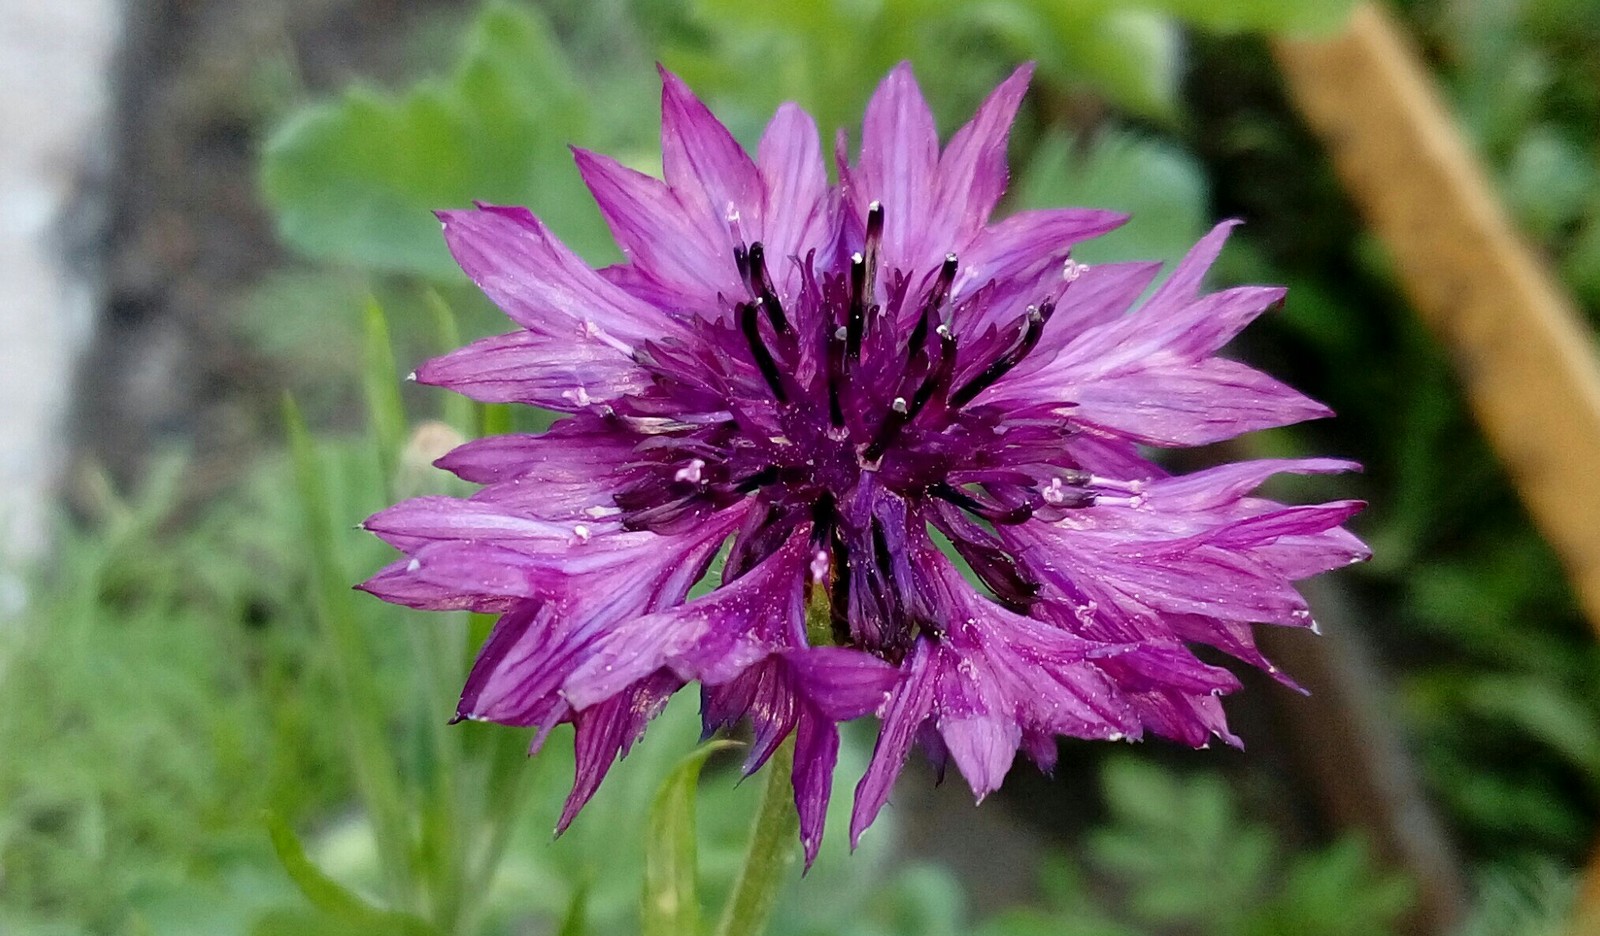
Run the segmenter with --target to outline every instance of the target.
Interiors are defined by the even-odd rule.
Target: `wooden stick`
[[[1277,40],[1273,49],[1296,105],[1327,147],[1343,183],[1396,262],[1401,285],[1425,323],[1451,354],[1475,415],[1509,473],[1534,521],[1562,560],[1583,609],[1600,635],[1600,370],[1591,333],[1553,275],[1514,230],[1482,166],[1458,130],[1408,37],[1383,8],[1369,2],[1357,7],[1343,33],[1325,41]],[[1600,934],[1600,864],[1592,864],[1581,897],[1574,933]]]
[[[1507,468],[1536,523],[1565,563],[1583,608],[1600,633],[1600,374],[1591,334],[1554,277],[1514,231],[1482,167],[1457,130],[1415,51],[1390,15],[1371,3],[1357,7],[1345,32],[1329,41],[1278,41],[1274,50],[1296,105],[1327,146],[1340,177],[1396,262],[1402,286],[1424,321],[1451,354],[1479,423]]]

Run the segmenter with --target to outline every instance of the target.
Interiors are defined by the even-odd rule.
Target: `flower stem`
[[[797,819],[790,786],[790,778],[794,757],[794,740],[792,736],[778,747],[766,764],[767,781],[752,826],[750,839],[743,864],[716,930],[716,936],[759,936],[765,929],[781,888],[795,859]]]

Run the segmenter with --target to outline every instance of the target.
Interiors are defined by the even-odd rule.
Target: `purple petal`
[[[742,238],[736,235],[734,226],[747,214],[759,226],[761,205],[761,183],[754,163],[723,125],[677,76],[662,67],[662,154],[665,180],[685,209],[707,226],[721,224],[723,239],[711,246],[721,248],[725,269],[733,272],[732,251]]]
[[[781,104],[758,145],[757,162],[764,192],[761,236],[768,258],[770,273],[779,286],[780,299],[798,290],[799,274],[790,257],[804,257],[810,249],[825,251],[835,235],[829,203],[826,169],[822,158],[817,127],[810,115],[793,103]]]
[[[805,854],[805,866],[808,871],[817,855],[824,830],[839,742],[838,732],[831,721],[802,709],[796,728],[795,760],[791,776],[799,822],[799,832]]]
[[[554,337],[527,331],[519,331],[480,340],[421,365],[414,375],[418,383],[449,388],[481,402],[494,403],[517,402],[570,412],[641,391],[649,384],[648,374],[610,345],[575,341],[569,336]]]
[[[458,263],[478,287],[512,319],[532,332],[568,341],[574,350],[592,344],[596,355],[609,347],[617,358],[628,362],[632,345],[641,340],[679,332],[678,323],[656,308],[641,302],[604,280],[546,230],[527,209],[486,207],[475,211],[439,211],[447,244]]]
[[[881,253],[886,267],[907,270],[927,269],[932,237],[943,238],[953,232],[931,229],[939,145],[934,119],[907,61],[894,68],[877,88],[866,109],[860,163],[850,180],[856,185],[850,196],[857,215],[864,216],[869,202],[880,201],[886,210]],[[942,248],[932,248],[942,255]]]
[[[1052,298],[1068,286],[1064,265],[1074,245],[1117,228],[1127,221],[1127,215],[1092,209],[1072,208],[1024,211],[991,225],[958,254],[959,268],[953,295],[963,299],[992,281],[1025,304]],[[1062,302],[1061,312],[1071,311],[1080,294],[1103,288],[1107,281],[1121,289],[1113,301],[1120,303],[1115,312],[1122,313],[1141,292],[1148,281],[1135,289],[1112,278],[1109,271],[1129,266],[1153,272],[1160,264],[1113,265],[1105,272],[1095,273],[1097,267],[1084,271],[1068,290],[1071,301]],[[957,323],[969,335],[1022,314],[1013,302],[999,301],[986,307],[989,317]],[[1070,335],[1082,329],[1077,312],[1064,327]],[[1050,334],[1061,331],[1061,325],[1053,319]],[[1087,302],[1101,301],[1092,294]]]
[[[940,720],[940,734],[950,755],[963,777],[967,780],[976,800],[980,802],[990,793],[1000,788],[1022,741],[1022,729],[1014,717],[993,713],[975,713],[959,717],[947,717]]]
[[[1178,264],[1171,275],[1150,299],[1149,305],[1159,307],[1170,305],[1180,306],[1188,303],[1197,297],[1204,277],[1220,253],[1233,229],[1242,222],[1236,220],[1227,220],[1218,224],[1199,241]]]
[[[1005,190],[1007,178],[1006,148],[1012,123],[1033,72],[1033,64],[1023,65],[992,91],[971,120],[956,133],[940,158],[937,167],[937,194],[930,226],[933,231],[947,233],[954,249],[960,249],[985,223]]]
[[[557,833],[564,832],[594,793],[615,760],[625,756],[643,733],[649,721],[661,711],[670,697],[683,684],[667,675],[659,674],[645,680],[607,702],[577,713],[573,718],[574,726],[575,780],[557,826]]]
[[[1087,330],[1066,346],[1050,364],[1034,375],[1031,382],[1042,395],[1059,392],[1056,387],[1077,388],[1114,375],[1140,370],[1153,359],[1197,364],[1220,348],[1259,314],[1284,296],[1282,288],[1244,287],[1216,293],[1181,306],[1156,306],[1152,299],[1134,313]],[[1071,399],[1052,395],[1049,399]]]
[[[576,164],[622,251],[637,272],[655,287],[654,301],[667,307],[702,313],[719,310],[718,294],[735,295],[739,289],[725,218],[685,208],[669,185],[624,166],[610,157],[575,148]]]
[[[877,711],[885,702],[898,677],[895,667],[865,652],[839,647],[812,647],[784,652],[783,658],[800,693],[828,719],[842,722]]]
[[[1227,464],[1176,477],[1165,478],[1147,488],[1147,496],[1153,512],[1194,513],[1217,510],[1236,502],[1275,474],[1321,474],[1360,471],[1359,463],[1338,459],[1316,458],[1312,459],[1262,459]]]
[[[901,667],[901,681],[891,692],[882,717],[882,725],[867,769],[856,788],[850,831],[851,847],[857,847],[862,833],[873,822],[885,803],[920,727],[931,713],[934,699],[934,681],[931,660],[934,653],[926,639],[919,638]]]
[[[654,670],[668,666],[682,678],[715,685],[731,680],[778,649],[805,646],[803,591],[808,529],[801,529],[779,550],[738,579],[686,604],[619,624],[597,643],[589,658],[565,681],[564,692],[575,707],[581,709],[609,696]]]
[[[1331,410],[1247,365],[1221,358],[1212,358],[1198,364],[1154,362],[1128,374],[1086,381],[1062,393],[1078,405],[1070,418],[1110,430],[1141,444],[1164,446],[1197,446],[1233,438],[1245,433],[1333,415]]]
[[[480,613],[499,613],[509,609],[512,599],[465,594],[456,589],[441,586],[417,575],[410,558],[404,558],[387,566],[356,587],[384,601],[416,609],[446,611],[467,610]]]

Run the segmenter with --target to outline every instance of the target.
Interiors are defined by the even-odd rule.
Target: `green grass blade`
[[[380,696],[371,674],[371,655],[353,608],[349,580],[340,560],[327,488],[314,446],[302,416],[292,398],[285,397],[284,413],[313,575],[314,604],[324,632],[328,655],[339,688],[340,710],[335,716],[341,719],[349,736],[349,748],[356,779],[372,822],[391,900],[398,906],[408,907],[414,894],[409,827],[395,764],[386,740]]]
[[[364,393],[388,500],[394,499],[393,487],[397,478],[400,454],[405,444],[407,432],[407,420],[400,392],[401,379],[395,359],[387,317],[376,299],[369,299],[364,313],[365,335],[363,378]]]

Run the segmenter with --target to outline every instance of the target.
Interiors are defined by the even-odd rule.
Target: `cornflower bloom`
[[[1199,661],[1189,647],[1204,644],[1277,674],[1254,645],[1252,623],[1307,626],[1311,616],[1293,581],[1367,557],[1366,547],[1341,527],[1359,502],[1287,507],[1251,494],[1272,474],[1349,471],[1351,463],[1325,459],[1247,461],[1173,477],[1139,447],[1189,447],[1330,414],[1325,407],[1216,351],[1285,292],[1277,288],[1199,289],[1231,226],[1214,228],[1143,302],[1159,263],[1077,264],[1070,249],[1126,220],[1113,212],[1068,208],[990,219],[1006,183],[1005,143],[1031,71],[1024,66],[998,87],[943,150],[909,65],[891,71],[869,103],[858,161],[851,165],[841,132],[830,186],[815,124],[797,105],[780,106],[752,158],[677,77],[663,71],[663,181],[581,149],[575,159],[626,259],[593,271],[522,207],[440,212],[446,241],[463,270],[519,327],[424,364],[415,378],[488,402],[520,402],[567,414],[546,432],[469,441],[436,463],[483,488],[469,498],[419,497],[374,515],[365,526],[406,554],[362,586],[388,602],[501,615],[465,685],[457,716],[518,726],[575,725],[576,780],[559,825],[564,828],[673,692],[697,680],[708,733],[747,719],[754,732],[745,770],[755,770],[793,733],[793,790],[808,863],[820,842],[842,721],[874,713],[882,723],[870,763],[856,790],[851,842],[874,820],[914,742],[942,769],[951,760],[979,798],[998,788],[1019,750],[1049,771],[1059,736],[1134,740],[1154,733],[1196,747],[1230,735],[1218,697],[1240,686],[1231,672]],[[688,597],[726,545],[726,561],[705,595]]]

